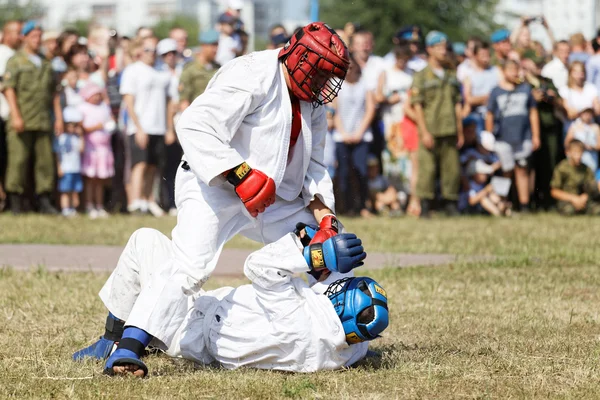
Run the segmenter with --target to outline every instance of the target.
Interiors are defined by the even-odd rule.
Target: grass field
[[[246,399],[313,398],[326,399],[469,398],[599,398],[600,388],[600,271],[598,267],[600,226],[594,218],[563,219],[552,214],[500,221],[483,218],[421,221],[407,219],[366,221],[344,220],[346,226],[362,235],[371,251],[440,252],[467,255],[495,255],[495,259],[477,263],[458,262],[452,265],[432,268],[386,269],[371,273],[390,294],[391,324],[383,338],[373,343],[372,349],[382,354],[351,370],[303,375],[251,370],[225,371],[200,367],[156,355],[148,357],[150,380],[112,379],[102,376],[100,363],[75,364],[70,361],[71,352],[92,342],[101,332],[106,313],[96,295],[107,276],[84,273],[49,273],[42,268],[25,273],[4,268],[0,274],[0,398],[69,398]],[[21,242],[123,244],[133,229],[148,224],[168,233],[174,220],[115,218],[108,221],[69,221],[31,216],[22,219],[1,216],[0,242]],[[208,283],[210,287],[243,283],[213,280]],[[248,242],[237,240],[235,246],[248,246]]]

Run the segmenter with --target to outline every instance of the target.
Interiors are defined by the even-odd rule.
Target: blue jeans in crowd
[[[338,162],[337,179],[339,183],[339,187],[346,211],[352,211],[359,212],[366,207],[366,203],[368,196],[368,186],[367,161],[369,146],[369,142],[361,142],[357,144],[336,143],[336,154]],[[358,194],[359,204],[356,204],[354,193],[350,192],[351,186],[351,172],[356,174],[359,185],[359,192]]]

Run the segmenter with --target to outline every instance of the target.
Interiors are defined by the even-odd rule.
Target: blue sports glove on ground
[[[305,259],[311,270],[316,270],[326,268],[333,272],[347,273],[353,269],[363,265],[367,254],[364,250],[361,239],[360,241],[355,234],[349,233],[333,236],[322,243],[318,243],[305,247],[303,252]]]

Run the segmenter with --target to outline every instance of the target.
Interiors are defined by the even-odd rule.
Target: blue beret
[[[219,37],[220,35],[218,31],[214,30],[209,30],[207,31],[201,32],[198,37],[198,40],[200,44],[214,44],[219,42]]]
[[[433,46],[448,41],[448,36],[445,34],[441,32],[437,31],[432,31],[427,34],[426,39],[426,46]]]
[[[21,32],[21,33],[24,37],[34,30],[38,29],[41,30],[42,28],[40,24],[33,20],[28,20],[23,26]]]
[[[218,23],[227,24],[233,24],[237,22],[237,18],[232,15],[228,13],[222,13],[218,19]]]
[[[286,35],[282,33],[283,34],[278,34],[274,36],[271,37],[271,42],[276,46],[283,44],[286,44],[289,40],[290,38]]]
[[[509,39],[511,34],[511,32],[507,29],[501,29],[496,31],[492,34],[490,39],[493,44],[495,44]]]
[[[401,39],[412,41],[419,40],[421,35],[421,31],[419,27],[415,25],[410,25],[408,26],[401,27],[396,33],[394,38]]]
[[[453,50],[453,52],[457,55],[465,55],[466,48],[466,44],[462,42],[456,42],[452,44]]]

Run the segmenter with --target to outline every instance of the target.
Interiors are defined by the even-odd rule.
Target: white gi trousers
[[[238,233],[253,240],[267,244],[275,241],[293,230],[298,222],[317,224],[313,215],[305,206],[305,202],[300,197],[293,201],[286,201],[278,197],[274,203],[255,219],[251,217],[229,184],[211,187],[199,181],[193,172],[180,168],[176,176],[175,199],[178,209],[178,222],[172,233],[170,257],[162,262],[161,268],[143,278],[145,284],[134,304],[113,304],[109,299],[122,297],[124,293],[114,293],[113,286],[121,288],[125,286],[113,284],[118,275],[114,272],[101,290],[100,297],[109,310],[118,318],[125,321],[125,326],[134,326],[144,330],[169,347],[189,308],[190,296],[198,293],[214,269],[225,243]]]
[[[337,369],[351,365],[365,356],[369,342],[347,345],[344,329],[329,299],[322,295],[321,290],[312,288],[293,274],[306,272],[308,267],[300,251],[301,246],[295,235],[289,233],[277,241],[251,254],[245,262],[244,273],[253,283],[235,288],[225,287],[207,292],[200,290],[197,295],[187,296],[181,322],[172,328],[175,333],[168,349],[162,342],[154,340],[151,344],[159,347],[172,357],[181,357],[203,364],[215,362],[228,369],[243,367],[301,372]],[[135,308],[140,296],[163,271],[172,255],[171,241],[163,234],[153,229],[143,228],[133,233],[107,285],[111,290],[100,293],[105,304],[114,315],[125,315]],[[333,281],[345,276],[333,272],[328,280]],[[325,288],[332,283],[323,282]]]

